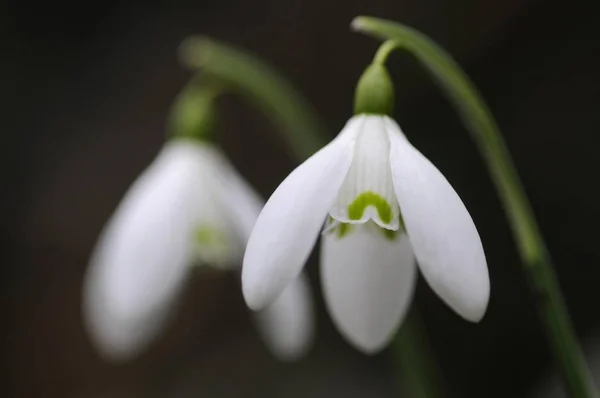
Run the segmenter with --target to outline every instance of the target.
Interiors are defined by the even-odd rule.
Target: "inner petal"
[[[358,137],[351,166],[339,192],[337,200],[330,212],[332,218],[342,223],[359,224],[372,220],[382,228],[395,231],[400,228],[400,212],[393,185],[389,158],[390,144],[386,133],[383,119],[378,116],[367,116],[362,129]]]
[[[213,178],[212,169],[208,169],[204,175],[199,179],[203,183],[198,185],[197,190],[196,203],[189,208],[190,228],[188,232],[188,243],[195,265],[207,265],[219,269],[227,269],[239,266],[243,253],[242,239],[236,235],[233,225],[229,222],[227,210],[222,205],[216,189],[217,185]]]
[[[194,233],[194,240],[193,244],[195,257],[197,265],[208,265],[218,269],[222,269],[235,266],[242,254],[239,246],[229,231],[221,226],[211,225],[205,223],[198,226]]]
[[[372,234],[388,240],[393,241],[401,234],[404,232],[402,221],[400,230],[393,230],[382,228],[371,220],[363,224],[359,225],[348,223],[343,223],[336,220],[331,217],[329,217],[324,228],[322,233],[324,236],[334,234],[338,239],[342,239],[352,234],[354,234],[357,228],[362,228],[364,232],[367,230]]]

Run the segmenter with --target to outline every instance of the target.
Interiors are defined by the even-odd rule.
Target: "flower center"
[[[371,232],[381,234],[381,236],[389,240],[393,240],[402,232],[386,229],[380,227],[372,221],[357,225],[353,224],[345,223],[340,222],[330,217],[329,217],[324,230],[323,234],[335,234],[339,240],[353,233],[358,228],[368,228]]]
[[[394,216],[390,205],[383,197],[372,191],[368,191],[359,195],[348,207],[348,217],[352,220],[358,221],[363,218],[366,210],[370,207],[375,209],[379,218],[382,222],[387,224],[391,223]]]
[[[358,136],[354,151],[354,156],[347,175],[339,191],[337,200],[329,213],[331,217],[341,223],[350,224],[363,224],[371,220],[381,228],[392,231],[397,231],[401,228],[400,211],[391,176],[391,168],[389,159],[390,145],[383,118],[376,118],[365,125]]]
[[[207,264],[216,268],[221,268],[229,265],[235,261],[235,257],[236,251],[231,238],[225,231],[210,225],[205,224],[198,227],[194,232],[194,249],[195,257],[201,265]]]

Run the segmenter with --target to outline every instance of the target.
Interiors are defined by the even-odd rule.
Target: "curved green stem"
[[[393,40],[387,40],[380,46],[375,55],[373,61],[374,64],[385,65],[386,61],[389,56],[395,49],[399,48],[398,44]]]
[[[527,197],[498,127],[491,113],[474,85],[450,55],[425,35],[409,27],[390,21],[367,17],[357,17],[352,23],[352,28],[359,31],[383,40],[392,40],[399,46],[414,55],[432,75],[458,111],[475,141],[486,163],[497,191],[504,205],[519,251],[524,269],[534,290],[538,310],[558,364],[571,397],[586,398],[597,396],[575,335],[550,259]]]
[[[312,108],[294,88],[273,68],[256,57],[242,50],[202,36],[185,39],[180,48],[180,54],[182,62],[191,69],[200,69],[202,73],[216,79],[230,89],[237,92],[245,97],[280,128],[297,158],[304,160],[306,156],[315,152],[327,142],[324,128],[319,119],[315,117],[316,112]]]
[[[213,82],[207,81],[200,76],[196,75],[184,86],[173,103],[167,119],[167,131],[169,136],[180,138],[185,137],[203,141],[212,139],[212,133],[215,129],[215,125],[218,123],[214,109],[216,100],[222,92],[221,88]]]

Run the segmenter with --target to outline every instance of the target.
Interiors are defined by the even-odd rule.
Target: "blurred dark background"
[[[599,333],[600,273],[599,260],[600,190],[598,186],[600,113],[600,30],[594,1],[371,0],[367,2],[323,0],[68,2],[62,0],[36,3],[11,1],[0,4],[2,150],[1,236],[5,247],[2,263],[2,397],[390,397],[395,395],[394,369],[389,352],[368,358],[351,349],[337,334],[319,301],[318,338],[307,360],[283,366],[270,356],[258,338],[233,275],[198,275],[188,291],[177,319],[147,354],[130,364],[115,366],[102,362],[88,341],[80,321],[80,283],[91,250],[101,228],[131,182],[155,156],[165,137],[165,120],[171,101],[191,75],[177,64],[176,47],[187,34],[202,33],[242,46],[270,61],[295,83],[323,116],[333,136],[351,115],[355,82],[379,43],[349,31],[349,22],[355,15],[366,14],[401,21],[424,31],[448,49],[471,75],[496,115],[546,237],[579,338],[589,342]],[[491,305],[481,325],[468,324],[446,308],[424,283],[419,283],[417,302],[441,368],[449,397],[528,397],[552,377],[554,366],[522,273],[507,224],[480,157],[453,110],[411,57],[396,53],[389,64],[397,89],[396,117],[411,141],[442,170],[467,204],[481,234],[489,264],[492,287]],[[227,98],[222,107],[222,143],[238,169],[267,197],[295,165],[282,143],[272,139],[275,131],[266,118],[235,98]],[[309,266],[318,292],[314,259]]]

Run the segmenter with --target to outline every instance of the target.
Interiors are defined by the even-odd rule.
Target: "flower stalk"
[[[352,21],[352,29],[379,39],[391,41],[380,50],[381,58],[385,58],[393,48],[402,48],[412,54],[431,74],[455,107],[478,146],[508,217],[525,273],[535,294],[537,308],[553,352],[570,396],[574,398],[592,398],[597,396],[576,337],[548,252],[518,174],[496,122],[475,86],[449,54],[425,35],[413,29],[395,22],[369,17],[358,17]]]
[[[413,398],[432,398],[444,396],[442,389],[440,370],[436,362],[433,360],[434,356],[421,320],[419,312],[413,309],[408,316],[393,342],[391,347],[395,355],[399,370],[403,376],[401,380],[408,388]]]
[[[216,128],[217,120],[215,108],[215,102],[222,90],[216,85],[199,76],[195,76],[183,88],[175,100],[171,108],[167,122],[167,132],[170,137],[189,138],[201,141],[205,141],[210,140]]]
[[[225,89],[238,94],[245,98],[276,125],[284,134],[284,138],[295,157],[303,160],[321,148],[325,142],[325,127],[315,115],[316,113],[310,105],[286,80],[281,74],[272,67],[254,56],[242,50],[206,37],[197,36],[186,39],[180,46],[180,59],[184,65],[193,70],[200,70],[203,75],[216,80]]]

